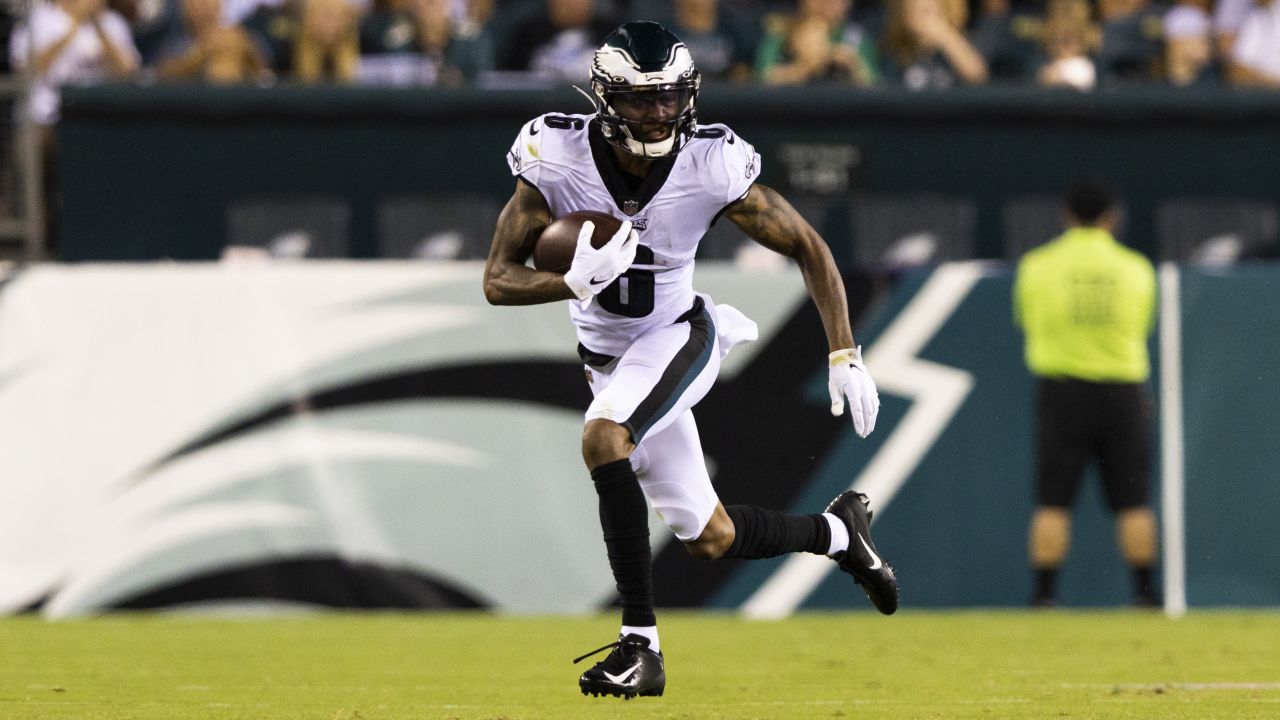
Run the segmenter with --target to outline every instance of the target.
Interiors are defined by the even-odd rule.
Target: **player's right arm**
[[[518,177],[515,191],[500,214],[485,267],[484,280],[484,294],[489,303],[496,305],[530,305],[569,299],[575,297],[561,274],[539,271],[524,264],[531,254],[541,232],[552,220],[550,211],[541,193],[524,179]]]
[[[500,214],[485,269],[484,288],[486,299],[494,305],[530,305],[575,298],[585,305],[629,267],[635,256],[638,240],[630,222],[623,222],[613,237],[599,249],[592,246],[593,223],[583,223],[579,231],[571,265],[564,274],[539,271],[526,265],[543,230],[554,220],[541,187],[546,183],[554,184],[556,173],[544,178],[544,161],[565,152],[562,139],[547,141],[551,131],[582,131],[586,123],[581,119],[555,115],[544,115],[525,124],[507,155],[508,164],[517,181],[515,192]]]

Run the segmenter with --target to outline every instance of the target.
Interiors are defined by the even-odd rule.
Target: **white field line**
[[[1169,683],[1062,683],[1060,687],[1069,688],[1135,690],[1141,691],[1146,690],[1154,691],[1164,689],[1193,690],[1236,690],[1245,691],[1268,690],[1280,690],[1280,682],[1201,682],[1183,683],[1171,682]]]

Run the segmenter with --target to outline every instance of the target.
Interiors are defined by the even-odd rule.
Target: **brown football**
[[[539,270],[563,273],[567,271],[571,265],[576,249],[578,234],[583,223],[588,220],[594,223],[592,242],[593,247],[599,248],[609,241],[621,225],[621,221],[609,214],[595,211],[574,211],[557,218],[542,231],[534,248],[532,256],[534,267]]]

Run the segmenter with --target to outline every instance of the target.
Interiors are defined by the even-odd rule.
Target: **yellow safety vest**
[[[1074,228],[1057,239],[1027,253],[1018,264],[1014,288],[1014,318],[1025,334],[1025,360],[1031,372],[1041,377],[1078,379],[1100,382],[1143,382],[1150,372],[1147,343],[1155,318],[1156,286],[1154,267],[1143,255],[1118,243],[1107,230],[1091,227]]]

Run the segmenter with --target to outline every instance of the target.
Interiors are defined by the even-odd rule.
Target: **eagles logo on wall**
[[[526,612],[594,611],[613,598],[613,580],[599,553],[595,503],[577,448],[589,395],[563,303],[496,311],[477,292],[480,265],[336,264],[234,271],[210,266],[170,267],[40,268],[18,275],[0,293],[0,431],[6,439],[0,495],[0,612],[37,611],[54,618],[124,608],[254,604],[381,608],[490,607]],[[764,331],[783,322],[804,290],[797,274],[772,279],[768,301],[752,312]],[[576,568],[553,582],[529,583],[527,567]],[[709,451],[722,452],[721,467],[736,467],[725,438],[710,429]],[[822,443],[822,431],[809,438],[789,421],[799,444]],[[710,400],[707,415],[726,411],[724,396]],[[669,536],[654,517],[656,552]],[[757,394],[753,401],[776,407],[787,402]]]

